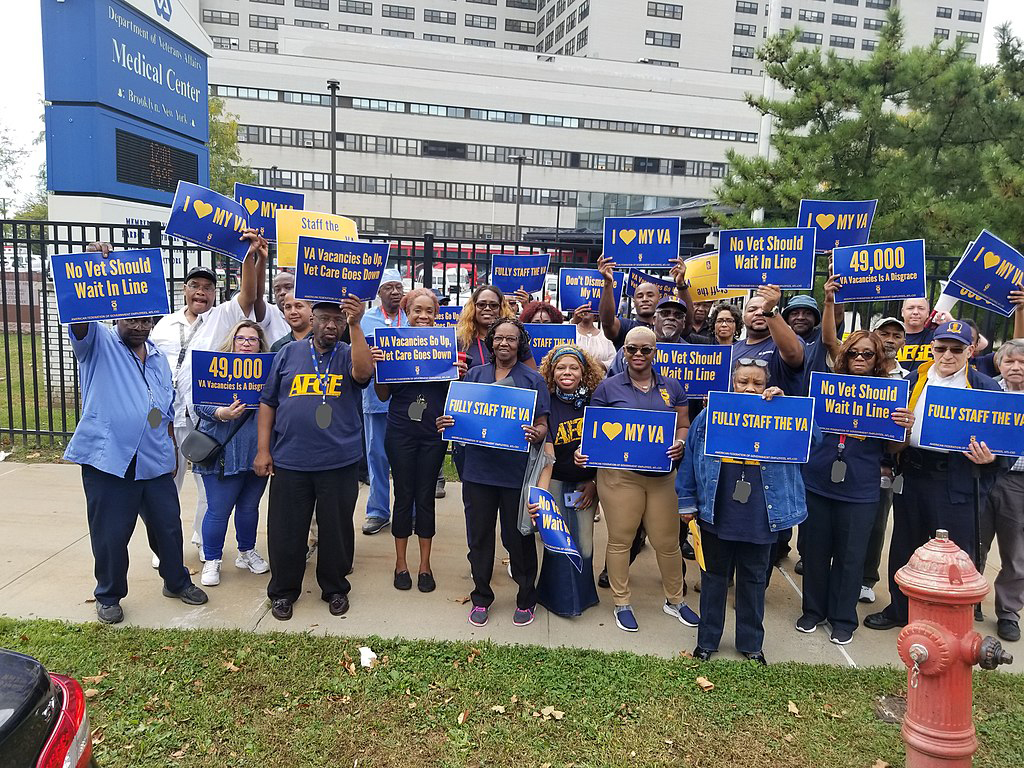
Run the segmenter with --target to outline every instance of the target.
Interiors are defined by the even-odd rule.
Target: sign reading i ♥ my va
[[[593,467],[650,471],[669,471],[672,467],[672,461],[666,453],[676,439],[676,411],[658,411],[587,406],[584,411],[584,421],[580,452],[587,456],[587,465]]]
[[[627,274],[623,289],[625,297],[633,297],[637,288],[642,284],[649,283],[655,286],[658,290],[659,298],[671,297],[675,296],[676,286],[675,281],[649,274],[635,268],[631,268]]]
[[[538,323],[526,323],[525,327],[530,336],[531,349],[536,363],[539,365],[544,356],[557,345],[568,343],[575,343],[576,337],[576,325],[568,324]]]
[[[720,246],[718,280],[719,287],[729,289],[755,289],[762,285],[774,285],[784,289],[811,289],[813,285],[815,238],[815,230],[811,228],[729,229],[720,233]]]
[[[99,253],[58,254],[51,257],[51,265],[59,322],[65,324],[103,320],[165,315],[170,311],[160,248],[138,250],[112,251],[106,259]]]
[[[442,439],[521,452],[529,452],[529,444],[523,431],[523,425],[533,424],[536,399],[536,390],[475,382],[452,381],[443,413],[453,417],[455,424],[442,432]]]
[[[349,296],[365,301],[370,301],[376,296],[390,247],[389,243],[374,243],[300,236],[298,244],[298,258],[295,276],[295,298],[306,300],[340,302]]]
[[[288,209],[301,210],[304,206],[304,194],[265,188],[236,182],[234,186],[234,199],[243,206],[249,216],[249,225],[269,241],[277,241],[276,213],[278,209]]]
[[[243,402],[248,410],[259,408],[259,399],[276,354],[248,354],[215,352],[192,350],[192,402],[197,405],[229,406],[236,400]]]
[[[713,390],[728,391],[730,380],[731,356],[731,347],[719,345],[705,345],[658,343],[653,364],[655,370],[659,375],[678,380],[689,399],[701,398]]]
[[[166,229],[166,234],[231,257],[240,262],[244,260],[249,248],[248,241],[239,238],[248,225],[246,212],[242,205],[227,197],[207,188],[184,181],[179,181],[176,190]]]
[[[925,241],[921,239],[857,246],[840,247],[833,250],[833,273],[842,288],[834,294],[836,303],[919,298],[926,296],[925,254]]]
[[[988,302],[993,310],[1007,317],[1014,312],[1016,305],[1009,301],[1008,295],[1012,291],[1024,290],[1024,255],[988,231],[984,229],[964,255],[949,277],[951,282]]]
[[[520,289],[532,294],[543,289],[550,261],[550,253],[522,255],[516,254],[493,254],[491,265],[491,283],[507,295],[513,294]]]
[[[994,454],[1009,456],[1024,456],[1021,437],[1024,432],[1024,398],[1017,393],[943,387],[926,387],[920,443],[922,447],[967,451],[972,438],[985,443]]]
[[[604,221],[603,256],[613,259],[617,267],[661,267],[668,268],[679,255],[679,243],[680,221],[679,217],[606,217]]]
[[[540,506],[537,528],[544,548],[554,553],[566,555],[578,572],[582,572],[582,560],[579,550],[572,537],[569,527],[559,511],[559,507],[549,492],[534,486],[530,486],[529,491],[528,503]]]
[[[375,382],[385,384],[424,381],[445,381],[457,379],[458,373],[456,368],[457,350],[455,328],[405,327],[379,328],[374,333],[374,345],[383,352],[384,359],[375,364]]]
[[[562,268],[559,271],[559,288],[558,295],[560,308],[567,312],[573,312],[580,307],[589,305],[593,311],[597,311],[605,280],[597,269]],[[624,280],[624,275],[620,272],[613,273],[614,285],[613,291],[615,305],[617,308],[622,296]]]
[[[817,230],[816,247],[824,251],[843,246],[862,245],[868,242],[877,200],[845,201],[808,200],[801,200],[798,216],[798,226],[813,227]]]
[[[738,459],[794,463],[806,463],[809,455],[814,417],[814,399],[809,397],[777,397],[767,401],[759,395],[713,391],[709,394],[706,420],[705,455]]]
[[[909,393],[909,380],[816,372],[811,372],[809,392],[815,403],[815,412],[818,425],[822,431],[864,437],[882,438],[894,441],[903,441],[906,430],[892,421],[892,413],[896,408],[907,408]]]

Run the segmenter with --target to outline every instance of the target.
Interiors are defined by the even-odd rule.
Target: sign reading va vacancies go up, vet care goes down
[[[543,289],[550,261],[550,254],[497,254],[492,254],[491,269],[491,283],[507,295],[513,294],[519,289],[531,294]]]
[[[804,463],[808,460],[814,420],[814,399],[807,397],[776,397],[769,401],[759,395],[713,391],[709,394],[705,440],[705,455],[739,459],[794,463]]]
[[[815,248],[815,229],[805,227],[801,228],[747,229],[728,230],[720,232],[720,244],[718,286],[722,288],[736,288],[755,289],[762,285],[773,285],[786,289],[812,289],[813,283]]]
[[[271,368],[275,354],[243,354],[192,350],[192,400],[195,405],[227,406],[232,404],[236,399],[244,403],[246,408],[255,409],[259,407],[259,399]]]
[[[1008,295],[1012,291],[1024,290],[1024,255],[988,231],[984,230],[969,247],[950,275],[950,282],[979,296],[991,305],[990,309],[1008,317],[1014,312],[1016,305],[1009,301]]]
[[[731,346],[658,343],[653,364],[655,370],[659,375],[675,379],[680,382],[687,397],[691,399],[701,398],[714,389],[728,391],[730,381],[731,353]]]
[[[241,239],[241,234],[248,226],[246,211],[241,204],[212,190],[184,181],[179,181],[176,190],[166,229],[166,234],[228,256],[240,262],[244,260],[249,248],[249,241]]]
[[[457,379],[458,373],[456,368],[457,352],[456,332],[454,328],[418,327],[398,327],[394,328],[379,328],[374,333],[374,346],[382,350],[385,359],[375,364],[375,379],[377,383],[386,384],[420,381],[445,381]]]
[[[920,298],[926,297],[925,244],[923,238],[858,246],[844,246],[833,249],[833,273],[841,287],[835,294],[835,303]]]
[[[670,267],[679,254],[680,219],[676,217],[605,217],[604,222],[603,253],[605,257],[611,258],[618,267]]]
[[[676,412],[587,406],[584,410],[584,421],[580,452],[587,456],[588,466],[593,467],[650,471],[669,471],[672,467],[672,461],[666,453],[676,439]]]
[[[559,273],[559,285],[558,296],[560,308],[567,312],[573,312],[581,306],[590,305],[592,311],[597,312],[600,299],[604,284],[604,279],[598,270],[594,269],[568,268],[560,268]],[[620,272],[613,272],[614,285],[613,292],[615,305],[617,308],[622,296],[624,274]]]
[[[277,241],[276,213],[278,209],[288,209],[301,210],[304,206],[304,194],[265,188],[236,182],[234,186],[234,198],[246,211],[249,217],[249,225],[269,241]]]
[[[648,283],[655,286],[658,290],[659,299],[662,298],[675,296],[677,286],[674,280],[669,279],[652,275],[635,268],[630,268],[627,274],[623,289],[625,296],[632,298],[636,290],[641,284]]]
[[[453,381],[449,388],[444,414],[454,417],[455,424],[442,432],[442,440],[453,440],[476,445],[525,452],[529,451],[529,444],[523,431],[523,425],[533,424],[537,391],[510,386],[472,382]]]
[[[972,438],[985,443],[994,454],[1008,456],[1024,456],[1024,397],[1019,393],[927,386],[924,392],[925,401],[920,440],[921,446],[950,450],[967,451]]]
[[[369,302],[376,296],[390,247],[389,243],[374,243],[352,240],[340,240],[315,237],[300,236],[298,242],[298,257],[295,276],[295,298],[304,300],[340,302],[350,296]]]
[[[901,442],[906,437],[906,430],[892,421],[892,413],[896,408],[907,408],[909,393],[909,381],[902,379],[824,373],[815,371],[811,373],[809,393],[815,401],[815,413],[818,426],[823,431],[863,437],[881,438]]]
[[[112,251],[106,259],[101,253],[57,254],[51,257],[51,266],[57,304],[59,323],[67,324],[100,320],[158,316],[169,314],[169,305],[160,248],[138,250]]]
[[[810,200],[801,200],[798,216],[798,226],[813,227],[817,230],[816,247],[823,251],[833,250],[837,247],[867,244],[869,240],[871,226],[878,200],[849,201]]]
[[[540,508],[537,526],[544,548],[554,553],[566,555],[578,572],[582,572],[582,559],[578,548],[572,537],[569,527],[559,511],[559,507],[549,492],[534,486],[529,487],[528,504],[538,504]]]

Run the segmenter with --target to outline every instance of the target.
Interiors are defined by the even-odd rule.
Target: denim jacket
[[[229,476],[253,471],[252,467],[256,453],[258,412],[254,412],[225,446],[217,463],[209,468],[193,465],[193,470],[196,474]],[[198,429],[224,444],[235,425],[234,421],[219,422],[213,415],[219,406],[196,405],[193,412],[199,417]]]
[[[679,470],[677,486],[680,514],[697,514],[701,520],[714,524],[715,502],[721,465],[721,458],[706,456],[704,452],[707,410],[698,415],[688,431],[684,456]],[[762,462],[760,466],[770,527],[772,531],[782,531],[799,524],[807,517],[805,489],[801,473],[801,465],[792,463]],[[820,431],[814,426],[812,441],[820,440]]]

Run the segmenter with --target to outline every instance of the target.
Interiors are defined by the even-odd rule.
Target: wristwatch
[[[776,317],[779,313],[777,306],[773,308],[769,310],[762,310],[762,315],[767,318]]]

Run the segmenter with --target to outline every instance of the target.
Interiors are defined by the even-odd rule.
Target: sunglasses
[[[494,310],[499,309],[500,305],[498,302],[476,302],[475,306],[480,309],[490,309]]]
[[[768,368],[768,361],[757,358],[740,358],[737,362],[737,366],[753,366],[761,368]]]
[[[942,345],[937,345],[932,348],[935,357],[939,357],[948,352],[954,356],[958,356],[962,354],[966,351],[966,347],[960,346],[955,346],[951,347]]]
[[[648,345],[638,346],[630,344],[623,347],[627,355],[632,356],[630,357],[637,355],[638,353],[645,357],[652,355],[656,348]]]
[[[875,357],[876,355],[875,351],[871,350],[860,350],[862,351],[849,350],[846,354],[848,358],[857,358],[865,360],[869,360]]]

